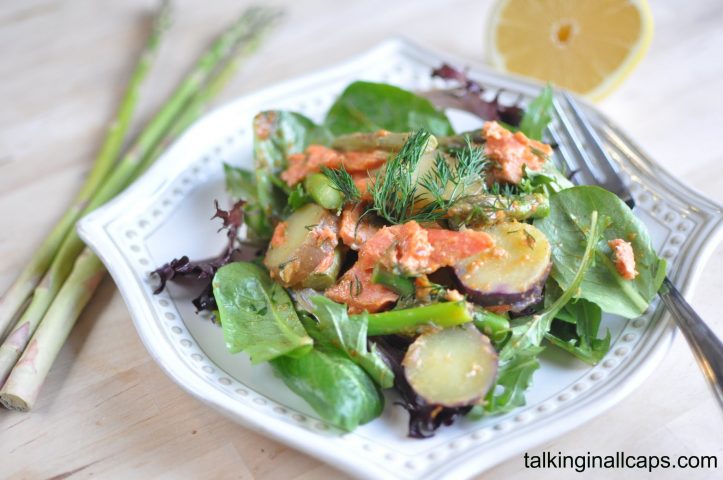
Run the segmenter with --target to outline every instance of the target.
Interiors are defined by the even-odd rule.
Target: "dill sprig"
[[[385,169],[377,174],[376,180],[370,189],[373,201],[370,210],[393,224],[399,224],[414,220],[421,222],[435,221],[445,216],[447,210],[466,195],[469,187],[476,183],[484,184],[484,174],[487,164],[482,148],[476,147],[469,138],[465,139],[466,146],[450,151],[457,159],[451,164],[443,153],[437,152],[434,167],[421,178],[418,185],[414,181],[416,171],[420,160],[426,149],[430,134],[424,130],[419,130],[411,135],[398,154],[388,161]]]
[[[435,212],[440,210],[442,214],[468,193],[470,187],[476,183],[484,186],[484,173],[489,163],[484,154],[484,149],[474,146],[469,137],[465,137],[465,146],[461,148],[455,148],[451,152],[456,158],[456,163],[451,167],[446,158],[441,152],[436,155],[434,168],[419,181],[420,185],[425,188],[432,199],[429,206]]]
[[[425,150],[431,134],[423,128],[411,134],[397,155],[391,157],[384,168],[377,173],[375,180],[369,189],[372,199],[370,210],[375,212],[379,216],[393,224],[398,224],[419,219],[419,214],[414,212],[414,207],[419,198],[414,180],[414,173],[421,157]]]
[[[330,180],[332,187],[341,193],[345,199],[344,203],[355,203],[359,202],[361,198],[361,194],[353,179],[343,165],[338,169],[333,170],[326,167],[322,167],[322,173]]]

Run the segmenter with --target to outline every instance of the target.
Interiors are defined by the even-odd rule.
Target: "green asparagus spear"
[[[257,35],[264,33],[270,21],[277,15],[266,9],[252,8],[245,12],[238,21],[219,38],[201,58],[193,70],[180,85],[165,105],[144,129],[136,143],[123,158],[113,173],[92,198],[83,213],[90,212],[112,198],[124,188],[155,159],[149,155],[172,127],[178,116],[182,114],[188,103],[206,83],[220,62],[229,56],[241,41],[250,41],[255,45]],[[0,385],[4,382],[27,343],[72,270],[75,259],[85,247],[76,232],[72,231],[65,239],[59,251],[40,285],[34,291],[32,301],[11,332],[7,341],[0,346]]]
[[[472,315],[475,326],[483,333],[491,339],[496,346],[505,340],[510,332],[510,324],[508,318],[494,313],[479,307],[476,307]]]
[[[393,133],[384,130],[372,133],[356,133],[344,135],[335,138],[332,143],[332,147],[338,150],[351,151],[382,150],[393,152],[398,152],[408,140],[410,133]],[[433,151],[437,146],[437,141],[436,137],[431,137],[426,147],[426,151]]]
[[[486,138],[481,129],[476,130],[465,132],[455,135],[439,137],[439,145],[440,149],[445,150],[459,148],[464,148],[467,144],[467,139],[474,145],[481,145],[486,143]]]
[[[402,297],[410,297],[414,295],[416,291],[415,285],[413,280],[407,277],[401,276],[385,270],[378,265],[373,269],[372,282],[383,285],[396,293]]]
[[[484,194],[466,197],[457,202],[449,209],[447,216],[454,225],[481,226],[494,224],[504,221],[515,220],[520,221],[535,218],[543,218],[549,214],[549,198],[542,194],[532,194],[509,197],[501,195]]]
[[[39,389],[79,315],[102,279],[105,272],[102,263],[89,249],[85,249],[75,263],[72,273],[64,283],[57,298],[63,301],[54,301],[44,320],[31,339],[28,347],[0,390],[0,402],[7,408],[25,411],[32,407],[37,397]]]
[[[0,342],[4,339],[3,334],[20,312],[25,303],[46,272],[65,237],[72,229],[95,192],[106,178],[112,168],[120,150],[138,101],[140,88],[145,79],[157,52],[161,37],[168,25],[170,8],[168,2],[164,2],[156,15],[151,33],[144,49],[132,74],[125,94],[121,102],[115,119],[109,126],[105,139],[90,173],[83,186],[70,207],[36,251],[30,261],[13,283],[0,299]]]
[[[338,210],[343,206],[345,199],[344,194],[340,191],[336,189],[330,179],[324,173],[314,173],[307,176],[304,182],[304,186],[307,192],[316,203],[326,209],[331,210]]]
[[[432,304],[408,309],[396,310],[372,314],[368,314],[368,336],[404,333],[415,333],[421,328],[427,326],[450,327],[473,321],[469,306],[465,301]]]

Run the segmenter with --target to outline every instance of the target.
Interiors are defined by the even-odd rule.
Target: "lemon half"
[[[593,99],[599,99],[611,92],[632,70],[644,56],[652,39],[653,27],[652,16],[646,0],[500,0],[492,12],[488,31],[488,55],[492,64],[502,70],[543,80],[579,93]]]

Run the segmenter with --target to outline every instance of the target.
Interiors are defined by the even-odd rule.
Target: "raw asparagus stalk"
[[[144,129],[136,143],[123,158],[111,175],[93,197],[82,213],[88,213],[114,197],[154,160],[149,154],[163,138],[191,99],[210,77],[217,65],[235,49],[240,41],[245,40],[255,44],[255,36],[264,33],[268,24],[275,16],[268,9],[252,8],[242,15],[240,19],[215,42],[173,94],[169,100]],[[75,259],[83,249],[84,245],[75,231],[71,231],[66,237],[48,271],[34,291],[32,299],[27,309],[15,325],[7,339],[0,347],[0,386],[4,382],[48,308],[70,273]]]
[[[55,359],[81,312],[92,296],[105,272],[104,266],[89,249],[85,248],[76,261],[73,270],[49,308],[30,342],[30,346],[23,354],[0,391],[0,402],[10,409],[30,410],[35,403],[40,388]],[[166,136],[148,156],[152,161],[142,162],[145,167],[163,153],[163,148],[171,143],[192,123],[199,117],[208,103],[219,93],[232,77],[240,65],[241,60],[257,48],[273,17],[269,17],[269,23],[260,26],[257,34],[250,37],[240,45],[235,55],[208,82],[200,92],[194,96]]]
[[[266,9],[258,13],[259,17],[256,21],[256,28],[240,40],[232,56],[222,68],[214,74],[197,94],[191,99],[186,107],[162,140],[157,143],[149,155],[151,162],[143,162],[143,166],[147,168],[194,122],[199,118],[209,104],[224,88],[231,80],[239,68],[243,60],[257,50],[261,42],[274,24],[275,20],[282,14],[279,10]]]
[[[447,216],[452,222],[459,225],[476,226],[490,225],[504,221],[513,220],[521,221],[533,218],[542,218],[548,215],[550,207],[548,197],[542,194],[532,194],[509,197],[501,195],[481,194],[467,197],[457,202],[449,209]]]
[[[57,342],[59,338],[65,339],[83,308],[90,298],[103,276],[104,270],[98,258],[86,249],[77,260],[73,271],[59,292],[59,298],[69,295],[74,296],[74,302],[53,302],[47,317],[56,321],[44,321],[33,336],[27,348],[15,366],[0,392],[0,402],[8,408],[26,411],[31,408],[37,397],[39,389],[52,364],[64,342]]]
[[[170,8],[168,2],[164,2],[155,17],[154,24],[145,47],[132,74],[127,88],[115,118],[109,127],[103,145],[98,153],[92,169],[82,188],[73,201],[70,207],[36,251],[30,261],[13,283],[0,299],[0,342],[4,339],[3,334],[20,312],[23,306],[44,275],[68,232],[72,229],[94,193],[109,173],[119,153],[138,101],[140,88],[148,72],[157,52],[161,37],[168,25]]]
[[[408,309],[395,310],[367,315],[369,336],[417,332],[421,327],[430,326],[435,326],[444,328],[458,325],[472,321],[472,316],[467,302],[463,301],[432,304]]]

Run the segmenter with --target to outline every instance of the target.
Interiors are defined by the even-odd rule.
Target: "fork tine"
[[[556,95],[553,99],[553,106],[561,128],[561,131],[568,139],[573,151],[566,155],[568,142],[562,142],[554,135],[554,131],[551,129],[554,138],[560,146],[563,161],[570,170],[582,170],[596,182],[599,182],[598,176],[593,169],[581,140],[571,124],[568,116],[562,108],[558,101]],[[570,161],[573,154],[576,158],[575,165],[575,169],[573,169]]]
[[[602,169],[605,176],[605,187],[620,197],[629,206],[633,208],[635,204],[632,195],[627,186],[622,180],[619,170],[614,161],[610,158],[594,128],[590,123],[580,107],[571,95],[567,92],[562,91],[562,96],[580,127],[589,147],[600,161],[595,164]],[[587,160],[587,156],[583,157]]]
[[[572,180],[573,173],[577,171],[576,164],[571,164],[569,156],[567,152],[567,146],[562,140],[555,129],[551,128],[548,128],[547,133],[551,139],[557,146],[559,150],[560,155],[557,157],[562,164],[563,169],[562,172]]]

